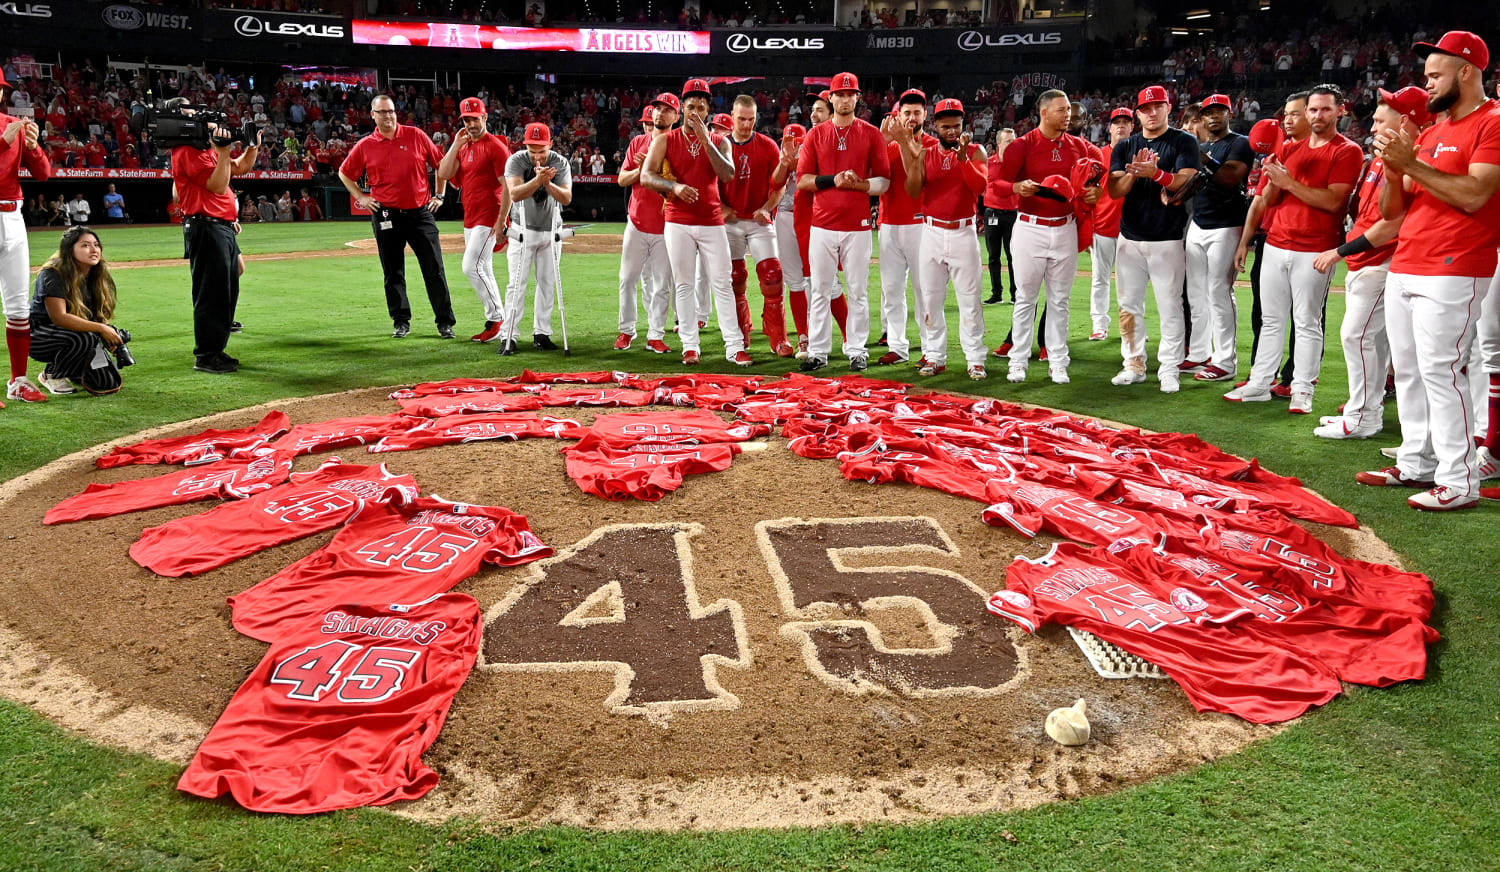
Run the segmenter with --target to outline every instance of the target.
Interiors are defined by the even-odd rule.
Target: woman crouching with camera
[[[118,368],[134,364],[127,349],[128,332],[111,326],[116,302],[116,285],[104,261],[101,243],[96,233],[86,226],[76,226],[63,233],[58,250],[44,263],[35,281],[35,294],[31,304],[31,357],[48,365],[38,380],[53,394],[74,394],[74,381],[95,396],[119,391],[123,382]]]

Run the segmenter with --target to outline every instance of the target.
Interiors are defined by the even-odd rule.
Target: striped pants
[[[49,324],[32,323],[30,357],[47,365],[47,370],[52,376],[79,381],[88,392],[96,395],[113,393],[121,389],[122,379],[114,359],[105,348],[98,334],[72,331]]]

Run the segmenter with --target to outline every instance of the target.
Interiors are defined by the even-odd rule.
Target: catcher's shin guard
[[[773,349],[786,341],[785,316],[783,301],[783,276],[779,260],[774,258],[756,262],[756,271],[763,298],[762,331]]]

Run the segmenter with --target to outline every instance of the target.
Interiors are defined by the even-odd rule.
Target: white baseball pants
[[[778,258],[778,248],[775,228],[749,219],[742,219],[725,226],[731,261],[742,259],[747,255],[756,262]]]
[[[1158,312],[1160,327],[1157,353],[1159,378],[1179,378],[1178,366],[1183,360],[1186,327],[1181,304],[1186,262],[1183,240],[1144,241],[1130,240],[1122,236],[1118,242],[1116,265],[1123,367],[1141,373],[1146,370],[1148,333],[1144,316],[1146,284],[1151,285]]]
[[[694,295],[698,321],[705,324],[711,319],[715,309],[714,303],[713,280],[710,274],[709,267],[702,257],[695,258],[694,271],[690,274],[695,276]],[[728,271],[730,267],[726,259],[725,271],[727,280],[729,280]],[[730,312],[734,311],[731,303]],[[677,316],[681,321],[681,313]],[[726,258],[727,256],[727,241],[726,243]]]
[[[881,314],[888,350],[904,357],[908,356],[910,344],[907,333],[908,317],[906,290],[909,276],[913,292],[913,307],[920,336],[925,336],[929,319],[928,296],[923,289],[921,249],[928,228],[920,224],[904,225],[882,225],[879,229],[880,272],[882,296]],[[936,317],[942,319],[947,277],[944,273],[943,288],[935,294],[939,302]],[[946,327],[944,323],[941,334],[946,344]],[[941,353],[946,356],[945,344]],[[928,347],[924,338],[923,349]]]
[[[1069,299],[1077,268],[1077,228],[1072,218],[1060,226],[1049,227],[1031,223],[1023,215],[1018,218],[1012,234],[1012,272],[1017,292],[1013,313],[1010,368],[1024,368],[1030,357],[1035,328],[1037,303],[1045,282],[1047,311],[1045,345],[1048,351],[1050,368],[1065,368],[1070,361],[1067,339],[1069,315]]]
[[[735,305],[731,281],[728,237],[723,225],[687,225],[669,222],[665,226],[665,244],[676,286],[675,297],[679,322],[679,337],[682,341],[684,351],[701,351],[698,322],[704,318],[697,307],[697,295],[691,280],[698,268],[703,269],[719,312],[719,328],[724,341],[726,358],[731,359],[739,352],[745,350],[745,340],[734,317]],[[728,318],[722,317],[725,312],[731,313]]]
[[[1291,251],[1267,244],[1264,249],[1261,277],[1262,326],[1257,356],[1252,365],[1249,385],[1261,389],[1268,388],[1280,367],[1289,317],[1296,336],[1292,390],[1312,392],[1320,370],[1324,341],[1322,322],[1324,306],[1332,276],[1318,271],[1313,265],[1318,253]]]
[[[518,231],[512,229],[512,236],[521,235],[521,240],[513,239],[507,250],[509,280],[506,292],[504,326],[501,333],[501,339],[516,340],[519,333],[519,325],[524,313],[528,285],[533,274],[536,278],[536,293],[534,319],[534,334],[551,335],[551,317],[554,302],[558,263],[553,232],[528,230]]]
[[[929,363],[939,365],[946,364],[948,344],[945,304],[948,284],[951,277],[959,313],[960,344],[968,366],[984,365],[988,351],[984,337],[981,265],[979,239],[972,226],[955,229],[946,229],[928,225],[923,228],[918,272],[927,316],[921,323],[921,337],[923,353]],[[882,247],[882,263],[886,255]]]
[[[794,219],[790,208],[778,212],[774,222],[776,241],[783,274],[784,290],[791,292],[805,292],[807,288],[806,266],[802,263],[794,227]]]
[[[826,361],[831,354],[833,322],[830,303],[837,294],[839,264],[843,264],[848,290],[848,316],[843,352],[848,358],[866,357],[869,327],[868,277],[873,241],[871,231],[835,231],[814,226],[811,230],[809,250],[812,283],[808,317],[809,331],[809,355]]]
[[[1118,238],[1095,235],[1091,248],[1091,279],[1090,312],[1093,333],[1107,333],[1110,321],[1111,280],[1116,258]]]
[[[493,226],[464,227],[465,249],[461,268],[474,290],[484,312],[486,321],[499,322],[504,318],[504,300],[493,270],[495,234]]]
[[[1237,304],[1233,287],[1235,254],[1242,227],[1203,229],[1190,221],[1185,238],[1187,288],[1192,317],[1187,358],[1195,362],[1209,361],[1212,365],[1231,373],[1237,372]]]
[[[618,332],[635,337],[637,321],[637,287],[644,277],[644,305],[647,315],[647,340],[659,340],[664,338],[671,277],[671,270],[663,234],[651,234],[640,230],[627,220],[623,239],[621,263],[619,273],[619,317]]]
[[[1482,306],[1473,349],[1469,361],[1468,368],[1475,422],[1474,434],[1482,438],[1487,434],[1489,405],[1490,375],[1500,373],[1500,272],[1496,277],[1491,281]]]
[[[1476,452],[1471,436],[1473,425],[1472,399],[1460,372],[1471,351],[1490,277],[1421,276],[1391,272],[1387,278],[1385,296],[1388,334],[1395,376],[1402,439],[1396,462],[1403,475],[1454,489],[1460,495],[1476,495],[1479,485]]]
[[[3,314],[7,320],[17,322],[26,321],[29,327],[30,307],[30,285],[28,237],[22,212],[18,211],[0,213],[0,299],[3,303]]]
[[[1390,351],[1386,333],[1385,290],[1389,268],[1387,262],[1348,272],[1345,291],[1345,311],[1340,334],[1348,374],[1349,398],[1345,404],[1343,415],[1357,427],[1378,426],[1382,423],[1385,381],[1390,359]]]

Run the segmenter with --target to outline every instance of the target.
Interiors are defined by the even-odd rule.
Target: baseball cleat
[[[998,293],[993,293],[982,302],[986,305],[990,305],[1000,303],[1003,299],[1003,295]]]
[[[946,365],[927,362],[918,370],[918,374],[922,376],[934,376],[946,372]]]
[[[1399,446],[1390,447],[1379,449],[1382,455],[1390,459],[1396,459],[1399,451]]]
[[[456,336],[453,325],[443,325],[438,327],[438,334],[441,339],[454,339]]]
[[[534,334],[533,341],[533,347],[542,350],[557,350],[558,346],[552,342],[550,335],[546,334]]]
[[[1177,370],[1181,373],[1196,373],[1201,371],[1208,366],[1208,361],[1196,362],[1185,360],[1178,364]]]
[[[976,381],[981,381],[987,379],[987,372],[985,366],[981,364],[974,364],[967,367],[967,374],[970,379]]]
[[[876,360],[877,365],[888,366],[908,362],[908,357],[893,351],[889,351]]]
[[[1180,377],[1174,373],[1159,376],[1159,386],[1160,392],[1168,394],[1176,393],[1180,391]]]
[[[406,322],[396,322],[393,326],[393,330],[391,336],[398,339],[405,338],[410,334],[410,325]]]
[[[698,351],[688,350],[682,354],[682,363],[686,366],[695,366],[699,364],[700,360],[700,355]]]
[[[729,357],[729,361],[738,366],[747,367],[753,365],[753,360],[751,356],[748,352],[742,350]]]
[[[232,322],[230,328],[230,334],[239,333],[243,331],[243,324],[237,320]]]
[[[1313,394],[1311,391],[1302,390],[1293,392],[1288,410],[1289,414],[1299,414],[1301,415],[1310,414],[1312,410]]]
[[[1487,446],[1481,445],[1477,447],[1478,471],[1480,480],[1488,480],[1500,477],[1500,462]]]
[[[6,399],[18,400],[29,403],[41,403],[47,401],[48,397],[34,385],[30,381],[25,375],[12,378],[8,383],[6,391]]]
[[[1272,397],[1271,392],[1263,388],[1257,389],[1247,383],[1230,391],[1223,395],[1224,399],[1230,402],[1268,402]]]
[[[1026,369],[1023,367],[1013,367],[1008,368],[1007,377],[1007,381],[1011,383],[1023,383],[1026,378]]]
[[[613,347],[616,350],[628,350],[633,342],[634,336],[624,333],[619,333]]]
[[[1323,417],[1321,425],[1313,430],[1313,434],[1321,438],[1336,439],[1364,439],[1379,434],[1382,428],[1379,424],[1371,426],[1360,427],[1353,424],[1350,419],[1340,416]]]
[[[1049,353],[1047,347],[1042,347],[1036,356],[1039,361],[1047,361],[1049,358]]]
[[[1090,334],[1088,338],[1089,341],[1101,341],[1107,339],[1108,337],[1107,331],[1097,331]]]
[[[512,356],[516,354],[518,350],[517,340],[511,339],[509,340],[503,340],[497,350],[497,354],[504,356]]]
[[[1003,358],[1008,357],[1013,346],[1011,342],[1005,342],[993,350],[994,356]]]
[[[1290,399],[1292,395],[1292,390],[1290,385],[1282,384],[1277,384],[1269,387],[1269,392],[1272,397],[1283,399]]]
[[[1124,386],[1146,382],[1146,373],[1126,368],[1111,379],[1111,383],[1117,386]]]
[[[501,328],[501,322],[486,320],[484,328],[481,332],[471,336],[471,341],[482,343],[488,343],[497,337]]]
[[[662,354],[669,353],[673,350],[663,340],[657,339],[647,340],[646,345],[647,349],[655,353]]]
[[[1205,367],[1194,375],[1194,379],[1198,381],[1211,382],[1229,381],[1235,378],[1235,373],[1224,370],[1216,366],[1210,365]]]
[[[237,361],[233,361],[222,354],[217,354],[196,359],[193,369],[197,371],[218,374],[227,374],[237,372],[238,368]]]
[[[1070,383],[1070,378],[1066,367],[1057,367],[1055,366],[1050,368],[1049,373],[1051,380],[1055,384],[1066,384]]]
[[[1422,511],[1448,511],[1475,508],[1479,501],[1479,495],[1463,494],[1452,488],[1445,486],[1438,486],[1410,497],[1406,500],[1411,508]]]
[[[858,372],[867,371],[869,364],[868,357],[863,355],[850,358],[849,365],[850,372]]]
[[[54,376],[48,371],[44,370],[39,376],[37,381],[50,393],[54,395],[64,395],[76,393],[76,389],[68,379]]]
[[[1412,488],[1430,488],[1434,486],[1434,481],[1410,479],[1402,474],[1398,467],[1392,466],[1380,470],[1359,472],[1355,477],[1356,482],[1367,486],[1378,487],[1389,487],[1396,486]]]
[[[781,341],[775,345],[773,351],[778,358],[793,358],[796,352],[793,346],[786,341]]]
[[[813,372],[821,370],[828,366],[828,360],[816,357],[809,354],[802,362],[799,367],[799,371],[804,372]]]
[[[883,332],[880,337],[875,344],[883,347],[888,345],[888,334],[885,332]]]
[[[806,335],[799,335],[796,349],[795,358],[800,361],[806,360],[809,355],[809,341]]]

